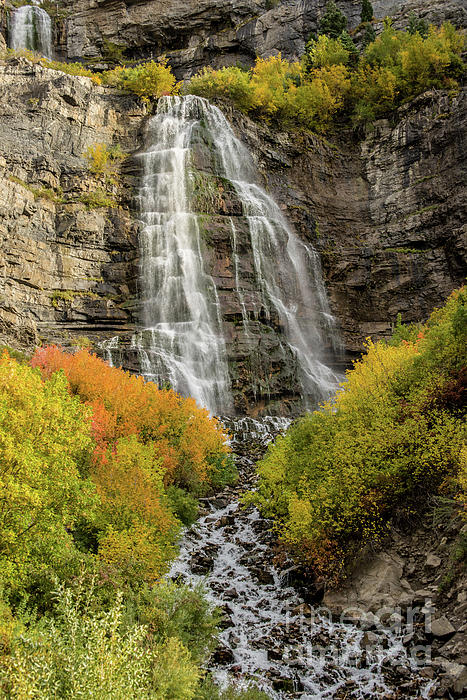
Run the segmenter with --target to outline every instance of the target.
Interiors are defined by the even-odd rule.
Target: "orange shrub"
[[[153,383],[145,382],[143,378],[113,367],[84,348],[74,354],[66,353],[55,345],[37,350],[31,363],[40,369],[44,377],[49,377],[58,370],[63,370],[69,382],[72,391],[93,408],[93,435],[96,442],[95,461],[106,460],[107,448],[114,447],[119,438],[134,435],[144,444],[153,443],[164,474],[164,484],[182,485],[195,491],[203,488],[213,474],[213,470],[223,468],[229,459],[226,437],[221,425],[216,419],[210,418],[207,410],[198,407],[193,399],[184,399],[172,390],[160,389]]]

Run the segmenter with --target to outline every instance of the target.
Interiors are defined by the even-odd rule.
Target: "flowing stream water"
[[[272,562],[272,545],[274,541],[270,526],[253,507],[243,508],[239,502],[242,492],[254,488],[253,461],[246,455],[251,451],[248,446],[239,460],[241,486],[228,489],[205,502],[204,515],[184,534],[179,557],[172,566],[170,577],[194,585],[203,582],[209,599],[224,612],[220,644],[209,669],[220,684],[234,682],[244,686],[252,680],[274,700],[297,698],[308,700],[331,698],[353,699],[376,698],[382,699],[428,697],[432,684],[419,675],[402,642],[402,634],[386,629],[378,629],[370,633],[355,625],[336,622],[324,610],[314,609],[307,604],[288,580],[287,572],[279,570]],[[280,430],[286,428],[289,421],[275,418],[258,421],[243,419],[229,425],[237,434],[236,450],[244,439],[265,445]]]
[[[31,5],[25,5],[14,10],[10,20],[9,34],[10,42],[10,47],[15,50],[27,49],[38,53],[49,58],[52,56],[52,36],[51,21],[50,17],[46,11],[35,4]]]
[[[150,119],[144,153],[138,154],[142,161],[143,176],[138,198],[142,223],[141,250],[142,330],[134,336],[131,343],[138,356],[142,375],[160,384],[167,382],[182,395],[193,397],[214,414],[228,414],[233,407],[221,309],[215,282],[206,267],[206,245],[202,235],[202,214],[197,213],[193,201],[193,184],[199,174],[194,165],[193,148],[201,142],[208,144],[214,176],[227,181],[239,200],[249,235],[248,245],[254,265],[255,292],[259,308],[247,309],[246,298],[251,293],[241,276],[238,251],[238,217],[230,217],[233,274],[245,332],[248,337],[250,320],[261,313],[278,320],[282,340],[295,360],[302,395],[313,403],[328,397],[337,387],[338,377],[323,361],[322,350],[325,345],[339,346],[339,335],[330,311],[322,278],[319,257],[315,251],[296,236],[277,204],[267,192],[257,184],[257,174],[250,152],[236,137],[228,121],[219,109],[204,99],[191,95],[184,97],[161,97],[156,115]],[[110,362],[114,351],[118,351],[118,341],[112,340],[105,345]]]

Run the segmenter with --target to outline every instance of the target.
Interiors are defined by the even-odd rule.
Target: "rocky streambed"
[[[274,700],[293,698],[304,700],[319,698],[404,698],[432,697],[436,684],[422,673],[416,659],[404,646],[408,631],[399,620],[390,619],[384,629],[373,616],[358,623],[337,620],[325,609],[311,606],[291,583],[288,571],[277,567],[273,562],[274,537],[270,522],[263,519],[255,508],[241,506],[242,493],[255,487],[254,462],[271,438],[286,426],[286,422],[275,419],[256,421],[244,419],[236,423],[233,444],[240,476],[238,485],[226,489],[205,501],[201,518],[184,533],[179,556],[170,573],[171,577],[195,585],[203,581],[209,599],[224,613],[218,648],[211,660],[209,669],[220,684],[232,681],[245,685],[252,680]]]

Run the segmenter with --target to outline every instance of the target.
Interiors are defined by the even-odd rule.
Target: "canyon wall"
[[[136,2],[129,0],[64,0],[54,5],[57,16],[57,47],[69,59],[107,57],[114,46],[120,47],[129,59],[167,55],[178,77],[188,77],[205,65],[252,65],[256,56],[264,57],[281,52],[285,58],[296,59],[301,56],[310,33],[317,30],[319,19],[325,10],[326,0],[185,0],[140,0]],[[396,28],[405,27],[411,11],[436,25],[449,19],[457,26],[467,26],[467,9],[463,0],[433,0],[426,2],[411,0],[402,3],[391,0],[374,0],[373,5],[377,31],[381,28],[384,17],[392,16]],[[360,22],[361,0],[338,0],[337,5],[347,16],[349,29],[355,29]]]
[[[128,155],[141,148],[148,110],[138,99],[94,84],[88,78],[68,76],[19,58],[0,65],[0,120],[3,138],[0,144],[0,223],[2,273],[0,281],[0,341],[27,349],[42,341],[73,345],[90,341],[97,344],[119,334],[126,344],[138,321],[138,227],[134,196],[140,175],[138,157],[124,159],[119,177],[110,185],[91,173],[84,154],[89,145],[118,143]],[[392,123],[380,119],[360,141],[343,134],[333,144],[314,135],[300,136],[275,132],[223,106],[238,136],[247,144],[257,161],[261,182],[274,196],[302,238],[311,242],[320,252],[332,308],[340,324],[347,354],[360,352],[365,336],[387,336],[400,312],[404,321],[420,321],[463,280],[466,268],[465,193],[465,151],[466,93],[454,95],[431,91],[399,110]],[[293,378],[291,359],[284,354],[277,325],[263,322],[254,325],[254,354],[243,346],[240,301],[234,290],[231,232],[222,224],[226,215],[234,214],[237,203],[222,181],[209,182],[199,196],[210,219],[205,231],[206,259],[219,289],[237,408],[250,413],[297,408],[299,388]],[[242,269],[254,269],[250,250],[240,240]],[[138,369],[129,352],[122,360],[130,369]]]

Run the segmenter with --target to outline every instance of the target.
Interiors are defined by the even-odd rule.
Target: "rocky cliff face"
[[[152,57],[166,54],[178,77],[188,77],[205,65],[219,66],[241,64],[249,67],[257,56],[263,57],[280,52],[288,59],[300,57],[311,32],[315,32],[327,0],[185,0],[141,0],[137,3],[130,0],[62,0],[56,4],[56,43],[62,53],[72,59],[105,57],[109,51],[109,42],[124,49],[128,58]],[[428,21],[438,24],[449,19],[458,26],[467,26],[467,11],[463,0],[433,0],[426,2],[411,0],[401,3],[390,0],[373,0],[377,31],[386,15],[393,17],[396,28],[405,26],[411,10]],[[360,22],[361,0],[341,0],[336,3],[348,18],[350,28],[355,28]]]
[[[41,339],[75,345],[83,335],[96,343],[119,334],[127,340],[138,323],[138,243],[134,191],[139,179],[138,159],[127,158],[118,181],[110,184],[91,174],[83,152],[92,144],[119,144],[128,154],[137,151],[143,140],[146,109],[137,99],[94,85],[89,79],[67,76],[20,59],[1,66],[0,118],[3,138],[0,144],[0,224],[2,268],[0,306],[1,341],[31,349]],[[253,152],[263,183],[276,198],[302,238],[311,242],[321,253],[332,308],[340,324],[347,352],[359,352],[366,336],[380,337],[389,333],[399,311],[404,321],[422,320],[464,279],[466,247],[464,209],[466,93],[453,96],[432,92],[401,109],[394,124],[380,120],[360,143],[343,137],[335,145],[315,136],[294,137],[269,130],[224,107],[237,133]],[[254,413],[297,405],[298,393],[291,360],[281,349],[277,328],[258,322],[254,327],[254,351],[244,345],[239,297],[235,292],[231,232],[225,224],[225,214],[240,214],[235,197],[209,173],[200,150],[198,168],[206,173],[206,182],[199,183],[199,211],[209,214],[205,233],[207,262],[219,288],[238,410]],[[250,251],[238,239],[242,270],[254,269]],[[137,369],[131,353],[122,358],[127,367]]]
[[[136,288],[137,241],[134,220],[126,207],[95,207],[101,195],[102,184],[91,175],[83,155],[87,148],[97,143],[111,144],[118,142],[124,149],[135,150],[145,109],[132,98],[115,95],[96,86],[87,78],[72,78],[20,59],[13,63],[0,65],[0,121],[3,127],[0,151],[0,227],[2,275],[0,281],[0,329],[3,340],[30,349],[42,337],[67,344],[70,336],[86,335],[95,338],[125,328],[133,321],[132,310],[121,305]],[[130,174],[120,192],[114,184],[109,194],[128,201],[132,184]]]
[[[404,322],[424,320],[434,306],[442,304],[451,290],[462,283],[466,267],[465,184],[465,128],[467,116],[466,91],[452,98],[443,93],[429,92],[400,110],[393,124],[381,119],[359,144],[345,138],[333,144],[311,135],[301,142],[285,134],[275,134],[244,119],[232,116],[256,155],[264,178],[272,192],[279,199],[297,230],[320,251],[333,310],[340,323],[347,351],[359,352],[366,336],[379,337],[390,334],[399,312]]]

